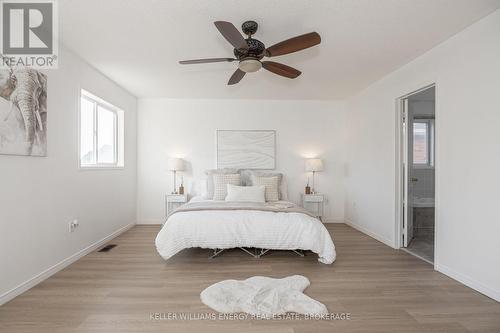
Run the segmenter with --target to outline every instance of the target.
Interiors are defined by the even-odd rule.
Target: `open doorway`
[[[430,86],[399,99],[401,151],[399,162],[400,166],[401,198],[399,203],[401,207],[400,232],[401,237],[400,242],[402,248],[414,255],[430,263],[434,263],[435,241],[435,138],[436,134],[435,121],[435,107],[436,103],[435,86]]]

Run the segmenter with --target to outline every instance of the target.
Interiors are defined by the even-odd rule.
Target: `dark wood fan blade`
[[[231,62],[236,60],[238,59],[230,58],[206,58],[208,59],[203,59],[187,60],[179,61],[179,64],[197,64],[206,63],[225,62]]]
[[[319,34],[315,32],[310,33],[294,37],[276,44],[266,49],[266,56],[271,57],[278,56],[291,53],[311,47],[315,45],[320,44],[321,38]]]
[[[214,23],[218,30],[231,45],[238,49],[248,49],[248,46],[245,40],[241,34],[232,23],[224,21],[216,21]]]
[[[297,77],[302,73],[296,69],[286,65],[279,63],[271,61],[263,61],[262,64],[263,68],[276,74],[279,75],[289,78],[293,79]]]
[[[243,71],[239,69],[237,69],[230,78],[228,82],[228,85],[233,85],[237,83],[244,77],[246,73]]]

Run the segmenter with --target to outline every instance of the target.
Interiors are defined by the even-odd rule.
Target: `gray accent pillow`
[[[221,169],[211,169],[204,171],[207,176],[207,185],[206,198],[209,199],[213,199],[214,197],[214,182],[213,175],[216,174],[235,174],[239,172],[239,170],[238,169],[230,168],[225,168]]]

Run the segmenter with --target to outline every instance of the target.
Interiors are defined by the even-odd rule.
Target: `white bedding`
[[[336,256],[335,247],[328,231],[321,222],[317,219],[302,213],[292,213],[251,210],[209,210],[203,211],[178,212],[170,216],[157,236],[155,241],[158,252],[166,260],[183,249],[195,247],[215,249],[225,249],[239,247],[253,247],[266,249],[287,250],[310,250],[318,255],[321,263],[330,264],[334,262]],[[195,197],[193,201],[198,201],[202,200]]]

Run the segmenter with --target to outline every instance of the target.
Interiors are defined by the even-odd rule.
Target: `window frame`
[[[427,138],[426,142],[427,150],[427,163],[415,163],[415,160],[413,158],[412,164],[414,169],[433,169],[435,163],[434,159],[435,149],[434,144],[435,140],[434,135],[434,119],[430,118],[414,118],[412,124],[412,154],[414,157],[414,139],[413,141],[414,133],[414,123],[422,123],[426,124],[427,130]]]
[[[120,163],[119,152],[122,149],[119,138],[119,112],[123,112],[123,111],[110,103],[84,89],[80,89],[78,126],[78,165],[80,170],[124,169],[123,163]],[[113,135],[114,147],[113,155],[114,163],[98,163],[98,148],[99,138],[98,132],[99,126],[98,117],[99,107],[105,110],[113,113]],[[81,131],[82,109],[82,102],[83,98],[93,104],[93,112],[92,116],[93,120],[93,151],[95,163],[89,164],[83,164],[81,157],[81,149],[82,135]]]

